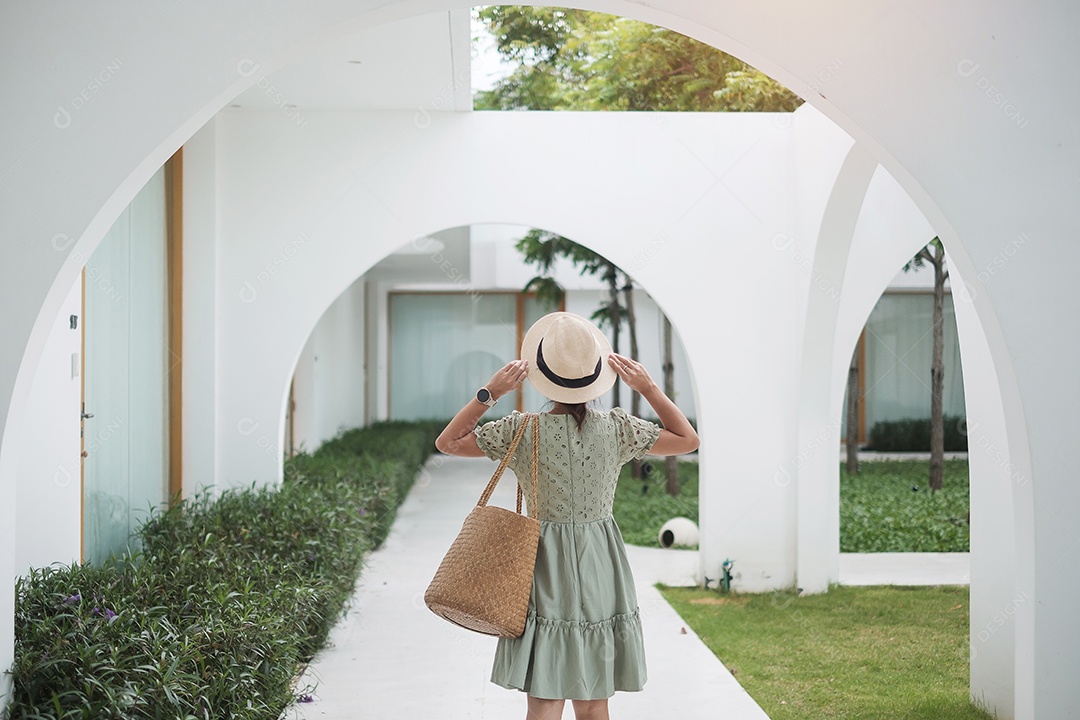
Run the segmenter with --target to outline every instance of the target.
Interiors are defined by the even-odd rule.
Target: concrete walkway
[[[841,553],[839,561],[839,584],[844,585],[970,585],[970,553],[955,553]]]
[[[430,460],[401,508],[386,544],[368,558],[349,612],[331,633],[329,646],[315,658],[299,685],[312,684],[312,702],[293,706],[285,716],[294,720],[374,718],[485,718],[516,719],[525,717],[525,694],[498,687],[488,681],[496,640],[457,628],[432,614],[423,603],[423,593],[441,559],[494,467],[490,461],[435,456]],[[611,717],[621,720],[652,718],[762,720],[769,718],[653,587],[658,580],[678,585],[681,578],[692,584],[697,553],[627,548],[635,576],[647,651],[648,681],[642,693],[617,693],[611,702]],[[513,508],[514,477],[508,472],[491,502]],[[568,702],[564,718],[574,717]]]

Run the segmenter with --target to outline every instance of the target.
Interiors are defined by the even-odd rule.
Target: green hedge
[[[352,591],[365,553],[382,542],[419,468],[433,449],[436,424],[385,423],[341,434],[312,454],[300,454],[285,463],[285,481],[280,488],[250,488],[192,498],[156,515],[139,530],[142,553],[114,560],[102,566],[55,566],[33,571],[17,581],[14,697],[6,715],[12,719],[57,718],[235,718],[276,720],[298,691],[292,687],[298,668],[321,647]]]
[[[930,418],[906,419],[891,421],[881,421],[874,424],[869,433],[867,450],[887,452],[922,451],[927,453],[930,449]],[[962,417],[945,415],[944,420],[944,446],[946,451],[955,452],[967,450],[966,420]]]

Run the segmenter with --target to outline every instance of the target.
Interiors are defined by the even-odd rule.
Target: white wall
[[[802,270],[770,245],[777,232],[791,232],[790,133],[770,116],[689,114],[656,120],[647,114],[617,115],[589,113],[436,115],[423,130],[395,113],[310,113],[304,133],[276,113],[230,112],[218,118],[220,236],[219,272],[220,412],[219,449],[224,483],[236,477],[274,482],[282,471],[275,459],[289,376],[317,318],[347,285],[394,249],[443,228],[494,222],[534,225],[571,237],[627,268],[669,313],[692,361],[695,351],[710,365],[708,388],[698,379],[696,406],[704,440],[702,471],[717,506],[709,510],[707,492],[702,491],[705,521],[705,574],[713,577],[725,556],[737,558],[738,583],[746,590],[785,586],[794,582],[794,490],[770,482],[780,458],[791,457],[793,437],[784,433],[796,412],[798,348],[793,330],[801,320],[798,292]],[[501,157],[508,152],[539,171],[514,184],[504,182]],[[239,302],[236,289],[272,265],[253,302]],[[565,168],[578,162],[598,170],[568,179]],[[813,139],[818,143],[850,143],[836,132]],[[589,204],[559,203],[556,197],[589,196]],[[684,262],[678,249],[698,251],[695,263]],[[486,151],[493,145],[504,148],[498,158]],[[266,146],[277,150],[272,163],[265,156]],[[709,288],[709,294],[684,292],[693,287]],[[768,383],[747,382],[764,372]],[[248,434],[232,431],[239,421]]]
[[[182,344],[183,348],[182,381],[182,487],[184,497],[191,497],[204,488],[214,486],[219,474],[216,437],[218,423],[217,400],[217,274],[218,255],[217,154],[217,137],[215,121],[210,121],[186,143],[183,150],[183,283]]]
[[[325,441],[335,436],[342,430],[365,425],[365,339],[366,335],[365,282],[360,278],[334,301],[317,323],[305,345],[298,362],[294,388],[295,406],[293,443],[298,450],[314,451]]]
[[[54,562],[71,563],[80,561],[81,545],[81,476],[79,422],[81,391],[82,283],[81,278],[71,289],[58,315],[51,324],[49,336],[33,382],[28,411],[20,429],[22,450],[19,459],[18,492],[21,499],[15,551],[17,573],[23,574],[31,567],[44,567]],[[92,434],[86,438],[88,450],[101,440]],[[70,329],[71,315],[77,316],[78,329]]]
[[[293,394],[292,449],[309,452],[316,450],[318,445],[312,445],[310,438],[316,437],[318,423],[315,399],[315,347],[314,336],[310,336],[297,360],[292,381]]]

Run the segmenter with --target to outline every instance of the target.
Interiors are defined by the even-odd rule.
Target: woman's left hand
[[[495,399],[515,390],[522,384],[528,373],[528,362],[524,360],[516,360],[509,363],[495,373],[485,386]]]
[[[630,358],[612,352],[608,359],[610,364],[619,376],[631,389],[643,394],[655,387],[655,383],[644,366],[640,363]]]

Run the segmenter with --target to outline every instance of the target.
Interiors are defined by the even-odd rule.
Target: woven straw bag
[[[459,626],[484,634],[510,638],[521,636],[524,630],[539,539],[540,522],[535,518],[522,514],[522,489],[519,482],[517,489],[517,511],[486,505],[528,426],[532,424],[532,510],[536,512],[539,419],[534,415],[527,415],[516,432],[508,450],[441,563],[425,593],[425,603],[434,613]]]

